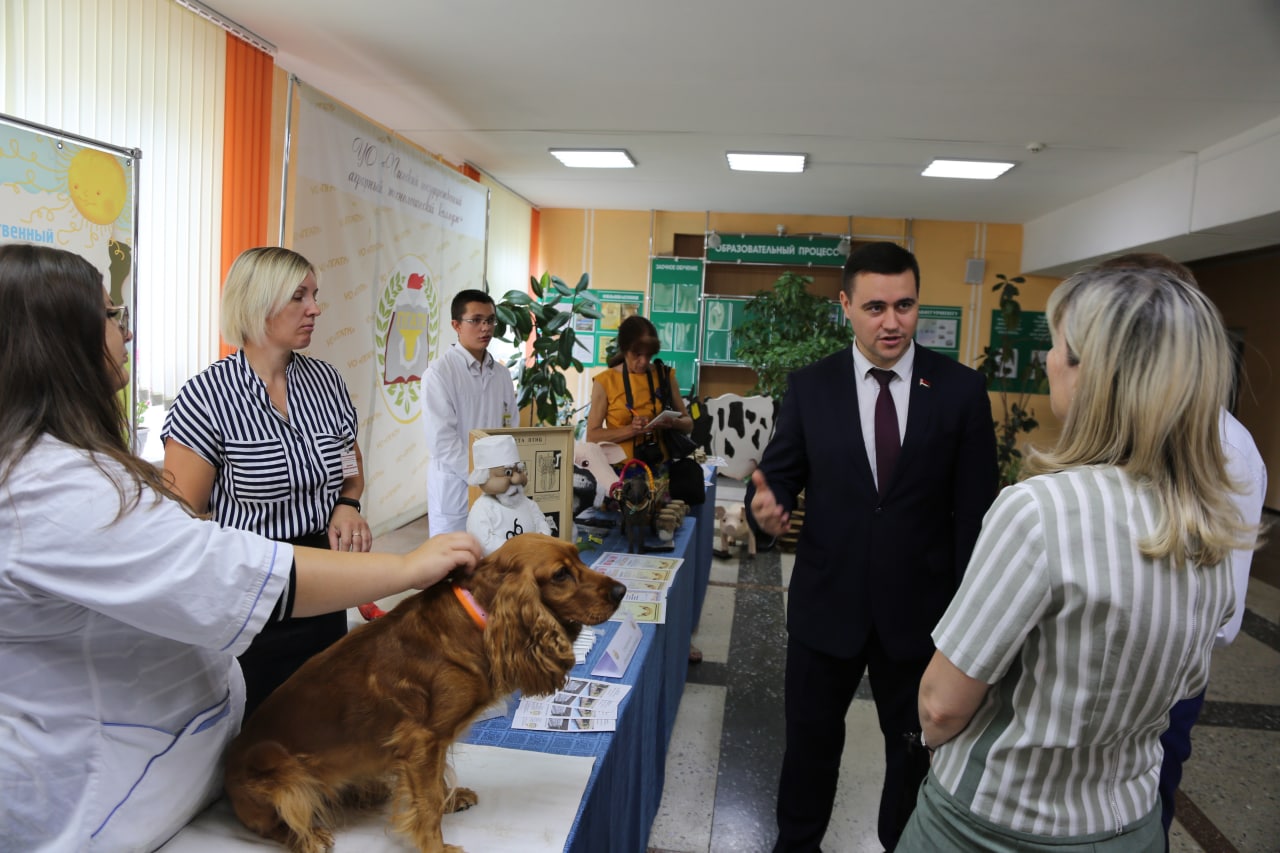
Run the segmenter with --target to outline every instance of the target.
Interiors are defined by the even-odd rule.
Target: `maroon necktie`
[[[879,495],[883,499],[889,485],[900,450],[899,424],[895,405],[888,385],[896,374],[892,371],[872,367],[870,373],[881,385],[876,401],[874,419],[876,460]]]

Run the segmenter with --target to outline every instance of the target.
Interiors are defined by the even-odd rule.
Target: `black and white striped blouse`
[[[161,437],[187,446],[216,469],[209,501],[214,519],[222,525],[252,531],[279,541],[324,531],[343,483],[342,453],[354,451],[357,431],[356,413],[348,391],[336,369],[324,362],[295,353],[286,370],[288,421],[273,408],[264,382],[255,374],[241,350],[211,365],[184,385],[167,414]]]

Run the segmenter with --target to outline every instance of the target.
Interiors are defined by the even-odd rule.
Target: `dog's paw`
[[[462,811],[470,808],[474,806],[478,803],[478,797],[475,791],[471,789],[463,787],[459,787],[454,789],[446,800],[444,808],[446,813],[452,813]]]

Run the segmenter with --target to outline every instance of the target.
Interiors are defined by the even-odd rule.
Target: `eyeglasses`
[[[130,331],[130,313],[127,305],[105,308],[105,314],[108,319],[114,319],[122,332],[126,333]]]
[[[465,317],[460,319],[460,322],[473,326],[479,326],[483,328],[492,328],[496,326],[497,320],[495,315],[490,317]]]

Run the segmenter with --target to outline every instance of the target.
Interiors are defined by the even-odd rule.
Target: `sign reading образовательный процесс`
[[[780,236],[718,233],[720,244],[716,249],[708,245],[705,259],[710,262],[781,264],[842,267],[848,255],[839,251],[840,236]]]

